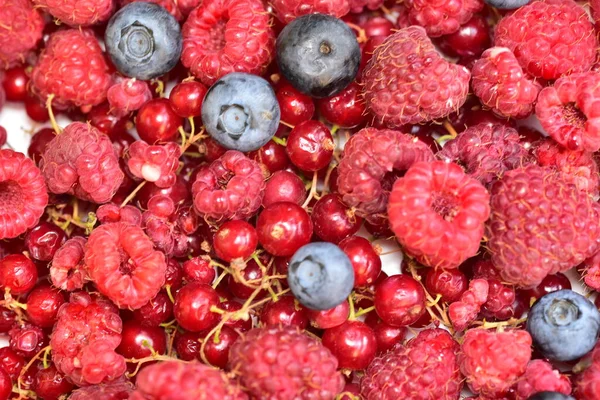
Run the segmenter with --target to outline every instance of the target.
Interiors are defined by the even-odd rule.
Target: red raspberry
[[[177,6],[181,14],[185,17],[187,17],[191,12],[192,11],[202,3],[202,0],[177,0]]]
[[[572,0],[545,0],[543,1],[534,1],[501,19],[496,27],[495,36],[495,46],[506,47],[513,52],[523,68],[531,75],[548,80],[554,80],[566,74],[588,71],[594,62],[598,45],[594,29],[585,10]]]
[[[506,320],[512,317],[514,313],[513,303],[515,302],[516,296],[515,290],[512,286],[503,285],[501,281],[497,279],[488,279],[489,291],[487,300],[482,308],[482,314],[487,318],[494,318],[500,320]]]
[[[38,352],[42,350],[47,343],[45,343],[45,334],[41,328],[28,322],[21,323],[15,323],[8,333],[9,339],[9,347],[17,354],[28,359],[33,358]]]
[[[495,267],[499,270],[503,281],[526,288],[537,286],[547,275],[565,271],[576,266],[596,252],[600,243],[600,205],[592,200],[588,194],[579,190],[555,171],[548,168],[530,165],[505,173],[504,177],[493,185],[491,192],[491,217],[487,226],[488,247]]]
[[[204,0],[200,6],[191,12],[182,29],[183,40],[182,63],[203,83],[208,86],[212,85],[218,79],[231,72],[245,72],[258,75],[262,74],[272,59],[275,41],[274,34],[270,26],[270,16],[261,0]]]
[[[472,84],[475,95],[481,100],[482,104],[492,109],[493,112],[503,117],[524,118],[528,116],[533,112],[534,104],[542,87],[538,82],[525,75],[514,54],[508,49],[504,47],[493,47],[484,51],[480,59],[474,62],[472,70]]]
[[[409,399],[436,400],[458,400],[462,387],[462,378],[459,371],[456,354],[459,350],[459,345],[448,332],[441,329],[428,329],[422,331],[405,345],[399,344],[387,353],[376,358],[367,369],[361,383],[361,394],[367,400],[386,400]]]
[[[505,172],[521,166],[528,152],[520,142],[519,133],[514,129],[502,124],[494,124],[483,123],[470,127],[458,135],[456,139],[449,141],[437,155],[441,159],[448,162],[455,162],[464,167],[467,173],[487,186],[495,180]]]
[[[81,289],[88,278],[87,270],[84,262],[85,248],[87,241],[84,237],[76,236],[66,241],[55,254],[52,261],[50,269],[50,277],[53,285],[58,288],[63,290],[70,291]]]
[[[138,374],[136,382],[138,386],[128,399],[132,400],[194,399],[213,400],[247,400],[248,396],[221,371],[199,363],[186,363],[179,361],[168,361],[152,365],[145,368]]]
[[[122,321],[113,305],[103,297],[92,297],[87,293],[81,292],[71,294],[70,302],[62,306],[58,314],[58,318],[51,336],[52,358],[58,370],[62,373],[73,383],[80,386],[103,383],[117,379],[125,373],[126,369],[125,359],[114,351],[121,341]]]
[[[217,220],[226,219],[244,219],[253,215],[261,205],[265,187],[265,183],[262,171],[258,163],[250,159],[238,151],[230,150],[206,167],[200,169],[192,186],[192,193],[196,212],[201,216]]]
[[[308,14],[316,13],[327,14],[339,18],[347,14],[350,10],[350,0],[273,0],[271,3],[279,20],[287,24],[297,17]]]
[[[166,266],[165,254],[153,249],[153,242],[144,233],[140,227],[127,224],[123,222],[118,222],[99,226],[89,236],[85,251],[85,262],[90,278],[96,285],[99,291],[113,301],[118,307],[136,309],[142,307],[158,293],[165,282]]]
[[[130,112],[139,110],[143,104],[152,99],[152,93],[147,82],[134,79],[123,79],[109,87],[107,93],[107,99],[110,105],[112,114],[118,117],[122,117],[128,115]]]
[[[55,136],[48,145],[40,161],[40,168],[45,178],[50,192],[57,194],[69,193],[81,199],[97,203],[106,203],[115,195],[125,176],[119,167],[119,160],[111,142],[110,138],[91,125],[79,122],[73,122],[66,127],[62,133]]]
[[[140,226],[142,221],[142,213],[138,208],[128,205],[121,207],[114,203],[106,203],[97,208],[96,215],[101,224],[117,222],[121,221],[129,224]]]
[[[600,0],[591,0],[590,3],[591,13],[596,25],[596,30],[600,29]]]
[[[173,142],[169,142],[162,145],[150,145],[142,140],[138,140],[129,146],[127,160],[128,167],[133,176],[155,184],[158,188],[168,188],[175,184],[177,177],[176,173],[179,166],[179,158],[181,155],[181,150],[179,145]]]
[[[23,62],[35,47],[42,37],[42,33],[45,23],[39,11],[34,8],[29,0],[0,0],[0,21],[2,21],[0,28],[0,71]]]
[[[130,394],[134,388],[130,381],[124,380],[116,380],[106,384],[86,386],[73,391],[67,400],[87,400],[91,399],[106,400],[121,400],[128,399]]]
[[[537,392],[548,391],[559,392],[568,395],[571,393],[571,384],[569,378],[553,368],[551,364],[543,360],[531,360],[528,364],[524,374],[516,385],[516,400],[525,400]]]
[[[454,302],[449,305],[449,317],[454,327],[458,331],[462,331],[468,327],[477,317],[482,305],[485,304],[488,299],[489,289],[489,283],[484,279],[474,279],[469,282],[469,289],[462,294],[460,300]]]
[[[419,25],[425,28],[429,37],[436,37],[451,34],[457,31],[465,23],[470,20],[475,13],[481,11],[484,5],[483,0],[408,0],[406,4],[410,21],[414,25]]]
[[[42,174],[33,161],[22,154],[8,149],[2,149],[0,153],[0,240],[17,237],[36,225],[43,214],[48,201],[48,195]]]
[[[345,146],[343,156],[338,169],[338,190],[346,204],[357,209],[359,215],[367,217],[384,212],[388,200],[390,185],[385,176],[395,170],[399,172],[409,169],[415,162],[424,161],[434,161],[434,156],[429,146],[415,137],[392,130],[380,130],[373,128],[365,128],[352,136]]]
[[[360,13],[367,9],[373,11],[378,9],[384,4],[385,0],[349,0],[350,11],[353,13]]]
[[[539,94],[536,109],[536,114],[542,126],[549,135],[560,144],[572,150],[583,150],[589,152],[594,152],[600,149],[600,73],[594,72],[576,74],[558,79],[553,86],[545,88]]]
[[[96,24],[108,20],[114,10],[115,6],[114,0],[33,0],[34,4],[50,14],[57,19],[66,24],[74,27],[81,26],[87,26]]]
[[[63,109],[73,105],[88,111],[92,106],[97,105],[105,101],[107,91],[111,83],[109,68],[97,39],[92,30],[82,29],[70,29],[58,31],[52,34],[32,71],[31,80],[34,91],[45,101],[49,95],[55,95],[52,104],[55,108]]]
[[[594,360],[589,367],[577,376],[576,380],[575,397],[579,400],[597,399],[600,398],[600,360]]]
[[[600,251],[587,259],[580,265],[578,269],[582,270],[582,275],[585,284],[596,291],[600,290]]]
[[[489,195],[481,183],[465,174],[457,164],[440,161],[414,163],[404,176],[395,182],[389,198],[388,212],[391,228],[406,253],[415,258],[422,264],[436,268],[455,268],[478,252],[484,229],[484,224],[490,214]]]
[[[408,124],[416,124],[444,117],[459,109],[466,100],[469,89],[470,72],[466,67],[450,63],[438,54],[422,27],[410,26],[391,35],[380,45],[376,48],[372,57],[363,72],[364,94],[367,108],[382,125],[392,128]]]
[[[344,389],[344,380],[341,374],[337,369],[338,361],[320,341],[308,336],[293,327],[279,327],[257,328],[250,331],[234,343],[230,351],[230,362],[231,370],[239,374],[242,383],[254,397],[264,399],[291,400],[332,399]]]
[[[531,356],[532,339],[528,332],[523,330],[494,331],[483,329],[470,329],[465,335],[461,350],[458,354],[461,372],[465,377],[471,390],[482,395],[491,397],[504,394],[524,373]],[[507,357],[507,349],[510,349],[510,357]]]
[[[154,3],[159,5],[165,9],[171,14],[179,21],[183,21],[183,16],[177,4],[183,1],[179,0],[124,0],[120,0],[121,6],[124,6],[131,3],[141,1],[147,2]]]

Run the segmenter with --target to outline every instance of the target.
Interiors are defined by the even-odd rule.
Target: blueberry
[[[149,80],[165,74],[175,67],[179,60],[182,49],[182,38],[180,26],[176,19],[164,8],[154,3],[134,2],[123,7],[112,16],[105,31],[105,42],[107,51],[117,70],[126,76],[143,80]]]
[[[201,115],[205,128],[212,138],[225,148],[245,152],[257,150],[268,142],[274,135],[278,128],[280,117],[280,108],[275,94],[270,84],[261,77],[245,73],[230,73],[217,81],[208,90],[203,101]]]
[[[302,247],[290,258],[288,269],[288,281],[290,289],[299,302],[306,307],[315,310],[327,310],[335,307],[345,301],[352,291],[354,284],[354,271],[351,261],[339,247],[331,243],[325,242],[313,242]]]
[[[354,80],[357,74],[361,58],[361,52],[354,32],[342,21],[334,17],[322,14],[308,14],[295,19],[282,30],[277,39],[277,59],[281,73],[296,89],[304,93],[317,98],[329,97],[340,92]]]
[[[504,9],[509,10],[516,9],[529,3],[532,0],[484,0],[484,2],[493,7],[500,9]]]
[[[560,361],[567,361],[576,360],[592,350],[596,343],[600,330],[600,313],[593,303],[583,296],[571,290],[561,290],[544,295],[532,307],[527,319],[527,329],[531,335],[535,346],[544,356],[550,359]]]
[[[558,392],[544,391],[545,392],[539,392],[529,397],[527,400],[576,400],[572,397],[564,394]]]

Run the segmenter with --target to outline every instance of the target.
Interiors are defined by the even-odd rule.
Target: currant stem
[[[148,181],[142,181],[127,197],[122,203],[120,206],[120,208],[122,208],[126,206],[137,194],[144,186],[147,182]]]
[[[55,96],[54,94],[51,94],[47,96],[46,106],[51,124],[52,127],[55,132],[56,135],[62,133],[62,128],[57,124],[54,113],[52,107],[52,102]]]
[[[318,174],[315,170],[313,177],[309,194],[307,198],[301,207],[305,208],[309,205],[312,199],[315,198],[318,200],[320,198],[317,194]]]
[[[278,136],[273,136],[272,139],[274,142],[282,146],[287,146],[287,141],[285,139],[277,137]]]

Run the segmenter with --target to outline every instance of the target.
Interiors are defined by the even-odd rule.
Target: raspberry
[[[595,22],[596,29],[597,31],[600,27],[600,0],[591,0],[590,3],[591,12],[593,19]]]
[[[376,10],[380,8],[383,4],[385,0],[349,0],[349,5],[351,13],[362,13],[365,9],[372,10]]]
[[[31,78],[33,89],[43,101],[51,95],[55,95],[52,104],[55,108],[63,109],[73,105],[88,111],[92,106],[102,103],[106,98],[106,94],[111,82],[110,72],[102,51],[93,31],[85,29],[69,29],[56,32],[51,35],[44,50],[40,54],[37,64],[33,68]]]
[[[139,374],[136,381],[137,385],[136,390],[130,395],[129,400],[191,399],[220,400],[247,400],[248,396],[233,382],[229,380],[225,373],[202,364],[196,363],[186,363],[179,361],[168,361],[145,367]]]
[[[0,151],[0,240],[17,237],[36,225],[43,214],[48,201],[48,196],[42,175],[33,161],[22,154],[11,150],[5,149]]]
[[[113,305],[103,297],[92,297],[83,291],[71,294],[70,302],[62,306],[58,314],[58,318],[51,335],[52,359],[58,370],[62,373],[73,383],[80,386],[108,382],[118,378],[124,374],[126,370],[125,359],[113,351],[121,342],[122,321]]]
[[[128,399],[130,394],[133,390],[133,385],[124,379],[122,380],[116,380],[106,384],[86,386],[73,391],[67,400],[87,400],[91,399],[108,400],[123,400]]]
[[[160,188],[168,188],[175,184],[177,177],[176,173],[179,166],[179,159],[181,152],[180,146],[173,142],[169,142],[163,145],[150,145],[140,139],[129,146],[128,152],[127,163],[130,172],[136,177],[153,183]]]
[[[453,0],[449,1],[443,0],[408,0],[406,4],[410,21],[414,25],[419,25],[425,28],[429,37],[436,37],[451,34],[457,31],[465,23],[470,20],[474,13],[481,11],[484,5],[483,0]]]
[[[514,311],[513,306],[516,296],[514,288],[509,286],[503,285],[501,281],[497,279],[488,279],[489,291],[487,300],[482,308],[482,314],[488,318],[494,318],[500,320],[506,320],[512,317]]]
[[[273,0],[271,3],[278,18],[283,22],[287,24],[297,17],[308,14],[316,13],[327,14],[339,18],[347,14],[350,10],[350,2],[353,0]]]
[[[392,128],[408,124],[416,124],[444,117],[459,109],[466,100],[469,88],[470,72],[466,67],[450,63],[438,54],[422,27],[410,26],[391,35],[380,45],[376,48],[372,57],[363,72],[364,94],[367,108],[382,125]]]
[[[408,170],[404,176],[395,182],[389,198],[388,212],[391,228],[406,253],[417,259],[421,264],[437,268],[456,268],[463,262],[477,253],[483,234],[485,222],[490,214],[489,195],[486,189],[479,182],[465,174],[457,164],[440,161],[414,163]]]
[[[568,395],[571,393],[571,384],[568,377],[561,375],[558,370],[554,370],[551,364],[543,360],[531,360],[528,364],[524,374],[516,385],[516,400],[525,400],[537,392],[548,391],[559,392]]]
[[[242,152],[230,150],[206,167],[200,169],[192,186],[192,193],[196,212],[201,216],[217,220],[224,219],[244,219],[254,214],[261,205],[265,187],[265,183],[262,171],[258,163],[246,157]]]
[[[187,68],[205,85],[209,86],[223,76],[232,72],[245,72],[258,75],[262,74],[272,59],[275,41],[274,34],[270,26],[269,14],[260,0],[248,0],[244,1],[230,0],[204,0],[200,6],[191,12],[182,29],[183,40],[182,63]]]
[[[600,149],[600,74],[596,72],[587,72],[589,73],[576,74],[558,79],[553,86],[545,88],[539,94],[536,109],[536,114],[543,128],[555,141],[572,150],[584,150],[588,152],[593,152]]]
[[[578,400],[596,399],[600,397],[600,360],[596,360],[592,362],[590,366],[577,376],[576,382],[575,395]]]
[[[187,17],[191,12],[192,11],[202,3],[202,0],[178,0],[177,2],[177,6],[181,14],[185,17]]]
[[[27,322],[22,323],[15,323],[8,333],[9,339],[9,347],[17,354],[28,359],[33,358],[48,343],[44,343],[45,335],[42,328]]]
[[[388,200],[390,187],[386,174],[396,171],[405,171],[417,161],[434,161],[433,151],[427,145],[415,137],[392,130],[380,130],[373,128],[365,128],[352,136],[345,146],[343,156],[338,169],[338,190],[346,204],[357,209],[359,215],[367,217],[384,212]]]
[[[113,301],[118,307],[134,309],[140,308],[157,295],[165,281],[166,267],[165,255],[153,249],[153,243],[144,233],[140,227],[121,222],[98,226],[89,236],[85,251],[85,261],[90,278],[96,285],[99,291]]]
[[[503,281],[526,288],[537,286],[547,275],[565,271],[576,266],[596,252],[600,243],[600,227],[598,222],[600,217],[600,205],[593,201],[588,194],[579,190],[555,171],[548,168],[530,165],[505,173],[503,178],[494,184],[491,190],[491,217],[487,226],[488,247],[495,267],[499,270]]]
[[[585,260],[581,266],[578,268],[582,270],[582,276],[586,285],[595,290],[600,290],[600,250],[592,256]]]
[[[57,19],[66,24],[74,27],[81,26],[87,26],[96,24],[108,20],[114,10],[115,5],[113,0],[33,0],[34,4],[47,12]]]
[[[107,94],[107,99],[111,108],[111,113],[118,117],[122,117],[127,115],[133,111],[137,111],[143,104],[152,99],[152,93],[147,83],[144,81],[133,79],[123,79],[109,87]]]
[[[88,278],[87,271],[84,261],[85,247],[87,240],[79,236],[75,236],[64,243],[55,254],[52,261],[50,269],[50,277],[53,285],[58,288],[63,290],[70,291],[81,289]]]
[[[482,395],[491,397],[504,394],[523,374],[526,370],[527,365],[531,358],[531,352],[532,340],[528,332],[522,330],[494,331],[483,329],[470,329],[465,335],[461,350],[458,354],[461,372],[465,377],[471,390]],[[510,357],[506,356],[506,350],[510,348]]]
[[[428,329],[422,331],[405,345],[399,344],[387,353],[376,358],[367,369],[361,383],[361,394],[367,400],[385,400],[408,399],[437,400],[455,400],[459,398],[462,386],[462,380],[458,367],[456,355],[460,347],[449,333],[441,329]]]
[[[234,343],[230,351],[230,362],[231,370],[239,374],[242,383],[254,397],[264,399],[291,400],[326,399],[332,399],[344,389],[344,379],[337,369],[338,361],[319,341],[302,333],[291,327],[254,328]]]
[[[525,71],[534,76],[548,80],[554,80],[566,74],[588,71],[591,67],[594,61],[598,45],[594,29],[585,10],[572,0],[547,0],[543,1],[534,1],[501,19],[496,27],[495,36],[495,46],[506,47],[512,51]]]
[[[524,118],[528,116],[533,112],[534,104],[541,89],[541,85],[524,74],[515,56],[509,49],[502,47],[493,47],[484,51],[480,59],[475,62],[471,71],[473,80],[472,84],[475,95],[481,100],[482,104],[490,108],[495,113],[503,117]]]
[[[476,319],[481,307],[488,300],[489,286],[488,282],[484,279],[474,279],[469,282],[469,289],[463,293],[458,301],[454,302],[449,305],[449,317],[454,327],[458,331],[462,331],[471,323]]]
[[[0,27],[0,70],[2,70],[23,62],[34,48],[42,37],[42,32],[45,24],[40,12],[34,8],[29,0],[0,0],[0,21],[4,21]]]
[[[448,162],[455,162],[464,167],[467,173],[487,186],[500,176],[506,171],[516,168],[522,165],[528,152],[520,142],[519,133],[513,128],[500,124],[481,123],[467,129],[458,135],[456,139],[449,141],[437,155],[441,159]]]
[[[91,125],[79,122],[73,122],[66,127],[62,133],[55,136],[47,146],[40,162],[41,171],[45,178],[50,192],[57,194],[69,193],[81,199],[98,203],[104,203],[110,201],[119,188],[125,176],[119,167],[119,160],[111,142],[110,138]]]
[[[142,213],[138,208],[128,205],[121,207],[114,203],[106,203],[97,208],[96,215],[101,224],[123,221],[132,225],[140,226],[142,221]]]
[[[183,16],[180,10],[180,7],[178,7],[178,3],[182,3],[183,2],[180,0],[125,0],[120,0],[121,6],[124,6],[131,3],[139,1],[154,3],[159,5],[165,9],[171,14],[179,21],[183,21]]]

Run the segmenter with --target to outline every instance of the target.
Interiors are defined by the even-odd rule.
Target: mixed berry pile
[[[8,345],[0,349],[0,399],[84,400],[600,400],[600,183],[600,64],[599,60],[600,1],[543,0],[0,0],[0,111],[7,114],[22,106],[34,126],[26,155],[13,150],[19,127],[0,127],[0,331]],[[395,265],[381,259],[396,252]]]

